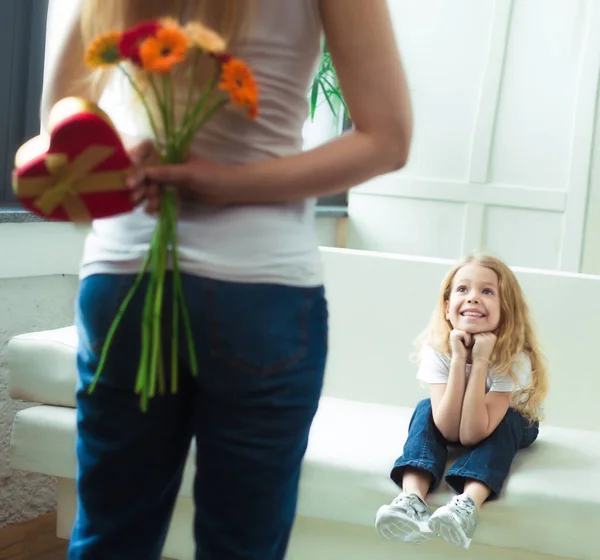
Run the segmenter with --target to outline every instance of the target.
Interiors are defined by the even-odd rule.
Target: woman
[[[197,560],[284,559],[295,513],[300,469],[322,385],[327,345],[327,313],[317,240],[313,229],[314,197],[343,191],[375,176],[402,168],[407,159],[412,132],[409,96],[385,0],[196,0],[83,0],[49,76],[43,102],[43,120],[56,100],[72,94],[98,101],[108,80],[92,81],[83,62],[84,45],[98,32],[123,29],[149,17],[170,16],[186,20],[199,17],[228,37],[231,51],[252,66],[261,89],[260,117],[251,123],[232,110],[219,114],[195,139],[193,154],[185,165],[155,166],[145,124],[134,118],[135,107],[113,118],[126,139],[137,168],[128,179],[139,208],[129,215],[96,221],[85,245],[77,310],[79,334],[78,441],[78,510],[69,553],[69,559],[159,559],[192,437],[197,445],[197,469],[194,488]],[[153,213],[158,205],[158,185],[166,181],[181,188],[179,242],[186,300],[191,313],[200,374],[183,376],[178,394],[156,398],[144,415],[132,390],[138,360],[143,289],[131,305],[119,329],[98,385],[91,396],[87,393],[110,322],[141,265],[156,223]],[[356,129],[311,152],[301,153],[303,125],[307,116],[306,95],[325,34]],[[132,98],[129,91],[114,89],[121,98],[106,109],[127,105]],[[170,330],[167,301],[164,331]],[[180,371],[190,366],[182,360]]]

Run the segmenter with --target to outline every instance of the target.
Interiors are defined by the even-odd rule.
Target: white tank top
[[[250,122],[238,110],[225,108],[196,137],[193,150],[214,161],[230,163],[241,163],[296,154],[302,150],[302,130],[308,115],[307,93],[321,50],[322,27],[317,0],[259,0],[252,34],[235,53],[253,68],[260,87],[260,117]],[[322,283],[321,263],[314,223],[315,200],[297,203],[223,208],[210,208],[191,202],[184,202],[179,221],[180,270],[191,274],[226,281],[257,283],[276,283],[297,286],[316,286]],[[99,273],[135,273],[139,271],[156,226],[156,218],[137,208],[132,214],[94,221],[84,247],[81,277]],[[131,94],[115,83],[101,104],[120,131],[140,138],[149,137],[146,123],[140,123],[131,109],[122,109]]]

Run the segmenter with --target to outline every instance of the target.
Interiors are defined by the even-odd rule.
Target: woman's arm
[[[85,79],[89,72],[84,63],[84,46],[81,31],[81,2],[77,2],[77,8],[67,16],[61,42],[55,54],[48,62],[41,103],[41,119],[43,128],[47,129],[49,113],[56,102],[65,97],[72,96],[79,96],[91,99],[91,88],[86,84]]]
[[[280,202],[330,194],[344,191],[375,176],[396,170],[404,166],[408,158],[412,132],[412,120],[408,88],[391,23],[386,0],[321,0],[320,4],[326,39],[355,128],[347,134],[317,149],[286,160],[263,162],[241,168],[230,178],[235,202]]]
[[[86,47],[84,44],[81,29],[81,23],[82,1],[77,1],[72,12],[65,14],[64,29],[61,43],[55,54],[49,62],[46,72],[41,104],[41,120],[43,129],[47,130],[50,111],[56,102],[66,97],[74,96],[81,97],[97,103],[107,82],[106,76],[94,82],[90,79],[91,73],[84,60]]]
[[[386,0],[321,0],[320,4],[328,46],[338,73],[340,83],[356,129],[314,150],[294,156],[235,166],[216,165],[199,158],[190,160],[187,164],[149,168],[131,181],[132,187],[144,181],[177,183],[205,203],[224,204],[253,204],[286,202],[344,191],[375,176],[396,170],[404,166],[408,157],[412,131],[412,118],[408,89],[387,7]]]
[[[453,357],[451,362],[448,380],[448,384],[432,384],[430,390],[434,422],[436,426],[445,439],[451,442],[458,442],[460,434],[460,427],[463,403],[463,399],[465,394],[466,378],[466,358],[460,357]]]

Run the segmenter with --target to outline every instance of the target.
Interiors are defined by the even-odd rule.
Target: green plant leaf
[[[314,119],[318,102],[319,85],[320,83],[316,76],[313,82],[310,105],[311,116],[311,120],[314,121]]]
[[[325,96],[325,100],[326,100],[334,117],[337,117],[337,112],[331,101],[331,98],[332,94],[326,90],[323,84],[322,82],[321,85]]]
[[[347,114],[348,108],[341,90],[333,62],[330,54],[325,44],[323,50],[318,68],[310,90],[310,119],[314,122],[316,111],[319,105],[319,94],[321,91],[332,113],[337,119],[338,111],[334,105],[333,100],[339,101]]]

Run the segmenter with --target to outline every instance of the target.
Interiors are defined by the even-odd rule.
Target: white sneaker
[[[471,541],[477,527],[478,517],[477,509],[472,499],[465,495],[455,496],[447,505],[441,507],[432,514],[428,524],[431,531],[444,540],[452,544],[468,549],[470,545]]]
[[[377,512],[375,525],[379,533],[383,538],[392,539],[414,544],[419,544],[433,536],[428,526],[428,522],[431,515],[431,511],[425,502],[415,494],[406,494],[402,493],[389,505],[382,506]]]

